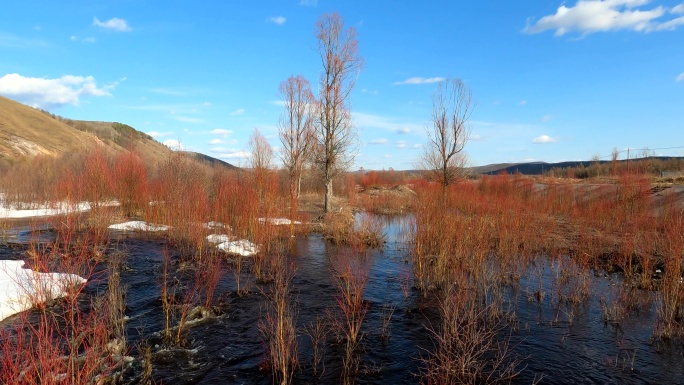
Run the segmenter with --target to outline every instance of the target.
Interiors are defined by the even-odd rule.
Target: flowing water
[[[684,357],[681,343],[657,343],[652,338],[656,307],[648,299],[653,293],[639,293],[647,299],[638,313],[633,312],[619,325],[604,322],[600,298],[609,300],[618,294],[620,276],[590,273],[590,296],[576,305],[559,304],[557,295],[559,267],[548,261],[543,264],[529,267],[519,281],[503,290],[510,313],[515,315],[515,320],[502,338],[510,335],[511,356],[522,359],[520,375],[512,382],[522,384],[538,383],[543,384],[675,384],[684,383]],[[140,380],[142,347],[149,346],[151,351],[152,375],[157,384],[271,384],[270,371],[265,367],[266,355],[258,325],[267,303],[262,293],[269,290],[269,285],[254,282],[246,271],[243,278],[248,284],[249,294],[236,296],[232,272],[227,269],[217,290],[218,314],[190,322],[186,330],[187,344],[182,348],[164,348],[159,335],[164,323],[159,281],[167,242],[163,239],[112,233],[111,247],[126,252],[122,280],[127,289],[127,333],[132,356],[137,359],[124,371],[123,382],[134,384]],[[412,275],[409,254],[403,231],[411,217],[387,219],[383,224],[387,243],[369,253],[370,273],[364,296],[369,306],[362,330],[361,364],[356,382],[363,384],[419,384],[424,360],[433,346],[428,328],[439,324],[437,300],[406,286]],[[291,292],[297,312],[297,326],[301,332],[305,326],[336,312],[336,288],[328,256],[336,250],[317,233],[297,238],[289,256],[296,269]],[[305,332],[298,335],[300,369],[296,371],[294,383],[339,384],[344,345],[330,338],[324,349],[323,364],[315,376],[312,367],[312,344]],[[0,259],[19,259],[31,238],[28,229],[11,229],[7,238],[10,246],[0,246]],[[391,337],[382,339],[381,326],[389,308],[395,308],[390,321]],[[87,288],[90,294],[103,290],[103,282],[93,282]],[[49,240],[49,229],[41,229],[39,240]],[[529,294],[540,289],[548,294],[541,299]]]

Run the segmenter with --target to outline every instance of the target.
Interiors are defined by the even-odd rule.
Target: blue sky
[[[4,4],[0,19],[0,94],[72,119],[119,121],[153,135],[157,140],[243,165],[250,135],[255,127],[278,149],[277,122],[282,110],[277,97],[279,83],[293,75],[304,75],[315,90],[320,67],[314,34],[315,21],[326,12],[339,12],[347,25],[357,28],[360,51],[366,63],[350,99],[359,141],[355,167],[409,169],[415,166],[430,118],[432,95],[441,79],[460,78],[470,87],[477,104],[471,117],[472,136],[466,147],[472,165],[507,162],[585,160],[597,155],[608,159],[613,148],[652,148],[657,154],[684,156],[684,4],[682,0],[528,1],[501,2],[405,1],[164,1],[125,0],[104,2],[84,1],[53,2],[24,0]]]

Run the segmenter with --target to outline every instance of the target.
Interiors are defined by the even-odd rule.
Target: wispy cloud
[[[270,17],[269,20],[271,22],[278,25],[282,25],[286,22],[286,18],[282,16],[276,16],[274,17]]]
[[[544,134],[533,139],[531,143],[538,144],[545,144],[557,142],[557,139]]]
[[[214,145],[222,144],[226,142],[225,141],[221,139],[213,139],[209,141],[209,144]]]
[[[81,38],[75,35],[71,35],[73,36],[70,36],[70,40],[75,42],[90,43],[94,43],[96,42],[96,38],[92,37],[89,37]]]
[[[664,21],[658,20],[667,14],[676,15],[684,13],[684,8],[681,4],[669,9],[663,6],[644,8],[651,0],[578,0],[575,5],[569,7],[564,4],[559,7],[555,14],[545,16],[535,22],[529,18],[523,32],[533,34],[555,29],[555,36],[562,36],[569,32],[575,31],[583,35],[587,35],[592,33],[619,30],[630,30],[640,32],[646,32],[668,30],[673,30],[684,23],[684,16],[672,18]]]
[[[373,145],[384,144],[388,142],[388,140],[384,138],[380,138],[378,139],[374,139],[369,141],[368,144]]]
[[[147,134],[155,138],[159,138],[171,135],[174,133],[170,132],[166,132],[150,131],[152,132],[147,132]]]
[[[128,32],[132,30],[128,24],[126,20],[114,17],[106,21],[101,21],[96,17],[94,17],[92,25],[98,27],[105,29],[111,30],[117,32]]]
[[[553,115],[549,114],[545,115],[541,118],[542,123],[543,122],[548,122],[552,120],[553,119]]]
[[[684,72],[680,73],[676,78],[676,80],[677,82],[684,81]]]
[[[318,0],[300,0],[299,5],[302,6],[313,6],[313,7],[317,6],[318,2]]]
[[[445,80],[445,78],[439,77],[424,78],[422,77],[413,77],[406,79],[406,80],[393,83],[395,85],[400,85],[409,84],[411,85],[428,84],[441,82]]]
[[[232,116],[236,116],[244,114],[245,111],[246,110],[241,108],[230,112],[229,115]]]
[[[115,88],[118,82],[108,85],[102,87],[98,87],[95,80],[92,76],[81,76],[67,75],[54,79],[25,77],[15,73],[13,74],[8,74],[0,78],[0,94],[14,99],[34,107],[48,109],[56,107],[60,107],[67,104],[78,105],[81,97],[86,96],[93,96],[98,97],[111,95],[109,91]]]
[[[407,146],[407,142],[405,141],[397,141],[396,143],[396,147],[399,148],[406,148]]]
[[[210,134],[215,135],[219,135],[225,137],[226,137],[234,132],[232,130],[222,129],[218,128],[211,131],[210,130]]]
[[[411,133],[411,129],[406,127],[401,128],[397,129],[396,133],[399,134],[407,134]]]
[[[526,105],[528,101],[526,100],[520,100],[518,104],[522,106]]]

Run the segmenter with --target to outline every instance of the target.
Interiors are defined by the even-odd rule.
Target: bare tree
[[[278,125],[281,145],[280,158],[289,175],[292,200],[299,198],[302,174],[305,162],[309,156],[311,148],[312,126],[314,97],[311,90],[310,83],[303,76],[299,75],[288,79],[280,84],[279,91],[280,97],[284,103],[284,110]]]
[[[333,179],[350,166],[353,161],[354,155],[352,147],[356,141],[356,133],[352,124],[349,102],[350,93],[355,84],[356,78],[362,67],[364,62],[358,51],[357,31],[352,27],[345,29],[343,21],[340,15],[336,13],[322,15],[316,25],[315,34],[318,40],[318,49],[323,67],[319,82],[319,93],[318,108],[314,130],[315,146],[314,163],[322,173],[325,186],[325,212],[330,212],[333,193]]]
[[[449,79],[439,84],[437,89],[433,96],[432,126],[426,128],[428,141],[424,148],[419,163],[427,172],[428,178],[441,184],[445,193],[448,186],[463,176],[464,168],[467,159],[464,150],[470,134],[470,128],[468,124],[474,105],[470,89],[459,79]]]
[[[611,153],[611,161],[612,173],[615,175],[617,172],[617,161],[619,157],[619,150],[616,148],[618,147],[614,147]]]
[[[273,156],[273,151],[270,145],[264,136],[255,128],[248,144],[250,152],[249,165],[253,171],[266,170],[271,167]]]
[[[273,152],[272,148],[264,136],[255,128],[248,144],[251,154],[250,153],[249,164],[253,173],[260,200],[264,200],[264,193],[268,176],[272,162],[273,156]]]

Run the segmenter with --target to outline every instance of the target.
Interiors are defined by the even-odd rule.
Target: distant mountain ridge
[[[525,175],[541,175],[553,169],[563,169],[581,167],[587,167],[597,163],[602,165],[612,162],[605,160],[598,161],[569,161],[552,163],[540,162],[512,163],[504,163],[473,167],[469,170],[475,174],[493,175],[502,173],[513,174],[519,173]],[[629,161],[656,160],[665,161],[673,159],[684,159],[684,157],[653,156],[653,157],[630,159]],[[628,161],[627,159],[617,160],[617,163],[622,164]]]

